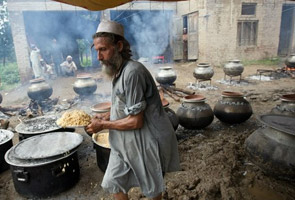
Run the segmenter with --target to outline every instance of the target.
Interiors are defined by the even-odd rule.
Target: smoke
[[[25,28],[29,45],[34,44],[40,49],[42,56],[48,63],[50,59],[50,53],[53,41],[51,40],[56,39],[59,46],[60,46],[64,59],[65,59],[67,55],[71,55],[75,63],[79,65],[79,55],[77,39],[81,39],[88,40],[91,44],[92,40],[92,35],[95,33],[96,27],[99,21],[100,12],[96,12],[80,11],[79,12],[67,11],[60,12],[61,11],[28,11],[24,12],[24,16]],[[90,49],[90,45],[86,48]]]
[[[148,58],[150,59],[155,56],[158,56],[169,53],[170,34],[172,14],[172,11],[123,11],[123,13],[117,12],[113,15],[112,19],[114,19],[123,25],[125,29],[125,38],[130,42],[134,60],[135,59],[144,58]],[[116,16],[120,16],[120,18],[116,20]]]
[[[167,14],[163,12],[159,12],[155,13],[146,12],[139,15],[134,15],[131,19],[130,27],[131,33],[134,37],[135,41],[135,49],[139,57],[151,57],[155,56],[162,55],[167,48],[169,43],[169,39],[170,25],[169,21],[167,18]]]

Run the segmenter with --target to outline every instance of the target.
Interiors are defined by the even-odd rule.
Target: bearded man
[[[140,63],[130,59],[131,55],[130,46],[128,42],[124,37],[124,30],[122,25],[111,21],[104,21],[99,24],[96,34],[93,35],[93,43],[94,47],[97,52],[98,59],[103,67],[103,71],[112,78],[112,106],[109,115],[98,115],[93,118],[91,124],[85,128],[88,133],[95,133],[105,129],[109,129],[109,140],[111,151],[108,165],[102,183],[102,187],[114,195],[115,199],[128,199],[128,192],[130,188],[139,186],[143,194],[147,197],[155,200],[162,199],[162,193],[165,189],[164,179],[163,177],[164,173],[179,170],[179,160],[176,136],[172,126],[166,113],[163,109],[159,94],[153,78],[149,71]]]

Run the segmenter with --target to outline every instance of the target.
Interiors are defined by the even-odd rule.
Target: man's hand
[[[103,120],[95,117],[93,118],[92,118],[91,122],[86,128],[86,132],[91,134],[96,133],[102,130],[103,130]]]
[[[110,112],[106,112],[108,113],[100,113],[95,115],[94,118],[108,121],[110,120]]]

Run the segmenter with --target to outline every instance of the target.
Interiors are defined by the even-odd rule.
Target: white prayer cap
[[[112,21],[109,21],[103,20],[98,26],[96,33],[103,32],[111,33],[122,36],[123,38],[124,36],[124,27],[120,24],[116,22]]]

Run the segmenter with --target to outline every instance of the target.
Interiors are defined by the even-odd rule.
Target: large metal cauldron
[[[52,87],[46,82],[45,83],[45,79],[41,78],[37,78],[37,79],[30,80],[31,85],[29,87],[27,91],[27,93],[30,99],[35,100],[43,100],[48,98],[52,95],[53,91]]]
[[[45,198],[55,195],[72,187],[78,182],[79,178],[80,172],[77,154],[77,149],[84,139],[80,134],[68,132],[55,132],[52,133],[35,136],[22,141],[10,149],[5,155],[6,162],[11,165],[10,170],[11,170],[14,186],[17,192],[21,195],[25,197],[34,199]]]
[[[89,95],[93,94],[96,90],[97,89],[97,85],[95,81],[90,74],[78,74],[77,77],[77,79],[73,85],[73,89],[78,95],[82,96]]]
[[[73,128],[63,128],[59,126],[56,124],[57,116],[53,115],[49,115],[45,116],[42,116],[27,120],[22,122],[15,127],[15,131],[19,134],[19,139],[20,141],[27,138],[38,135],[53,132],[73,132],[76,130]]]
[[[295,54],[291,54],[286,58],[285,62],[286,66],[290,68],[295,68]]]
[[[4,171],[8,169],[9,169],[9,165],[7,163],[4,158],[6,152],[13,146],[12,139],[14,135],[14,133],[8,130],[0,129],[0,172]]]
[[[172,85],[176,79],[177,77],[176,73],[173,69],[172,67],[168,66],[163,66],[165,67],[160,67],[160,69],[158,73],[157,73],[155,78],[158,83],[163,84]]]
[[[231,61],[227,61],[229,62],[225,64],[223,69],[225,74],[229,76],[237,76],[241,75],[244,70],[244,68],[242,64],[241,65],[240,60],[229,60]]]
[[[251,117],[252,113],[252,108],[250,104],[241,93],[227,91],[223,91],[222,93],[222,97],[216,104],[214,108],[214,113],[217,118],[221,121],[225,123],[232,124],[236,124],[241,123],[247,120]]]
[[[169,103],[166,99],[162,99],[162,104],[164,109],[167,114],[172,125],[175,131],[176,130],[177,130],[179,123],[179,119],[175,112],[171,109],[169,107]]]
[[[212,110],[210,106],[206,103],[205,102],[205,97],[201,95],[191,95],[184,97],[183,102],[177,111],[177,115],[179,119],[179,123],[185,128],[190,129],[201,129],[206,127],[211,124],[214,118],[214,115]]]
[[[111,150],[109,146],[108,139],[109,130],[104,130],[100,132],[92,135],[92,140],[94,144],[94,147],[96,151],[97,164],[100,169],[104,172],[105,172],[109,161],[109,158]]]
[[[282,95],[281,99],[281,103],[274,108],[272,109],[271,113],[278,114],[280,114],[284,115],[291,116],[295,117],[295,94],[288,94],[286,95]]]
[[[268,174],[282,179],[295,181],[295,161],[294,157],[295,153],[295,118],[281,115],[270,114],[268,115],[263,115],[259,117],[259,120],[267,126],[260,128],[254,132],[246,139],[245,143],[246,151],[252,162],[261,168],[264,172]]]
[[[193,74],[196,79],[208,80],[212,78],[214,74],[214,71],[212,67],[207,63],[199,63],[195,69],[194,68],[194,72]]]

